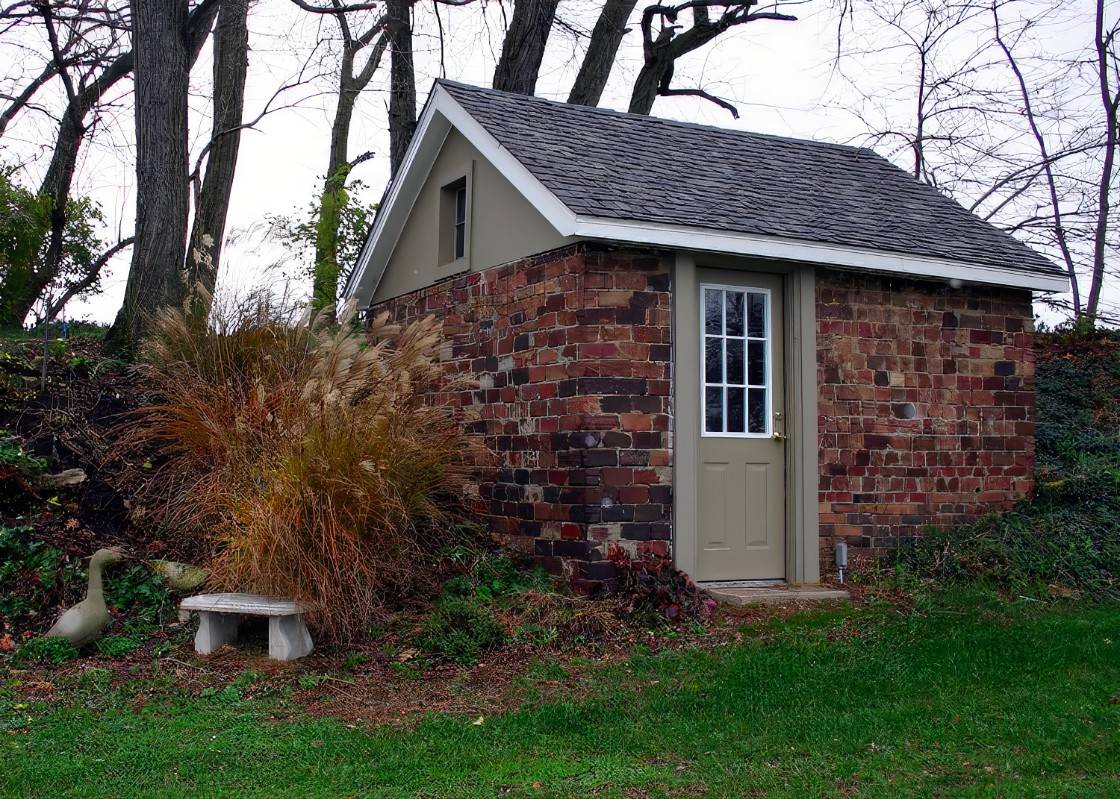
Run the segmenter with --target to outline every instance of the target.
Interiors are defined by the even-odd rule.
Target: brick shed
[[[771,580],[811,584],[831,575],[835,541],[880,553],[934,525],[954,524],[1014,502],[1032,489],[1033,444],[1032,292],[1064,290],[1067,281],[1058,267],[866,149],[705,127],[542,100],[440,81],[433,87],[405,162],[389,189],[346,291],[362,305],[402,322],[435,313],[444,323],[446,367],[472,375],[477,385],[455,397],[467,424],[497,455],[497,463],[478,470],[473,488],[477,509],[502,539],[589,590],[614,573],[609,557],[616,548],[636,557],[669,558],[700,581]]]

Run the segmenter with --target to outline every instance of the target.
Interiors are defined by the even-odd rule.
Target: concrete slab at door
[[[699,426],[697,578],[701,580],[783,579],[786,575],[783,326],[782,276],[742,271],[698,269],[700,312],[695,344],[700,350],[700,373],[692,376],[700,388],[699,418],[690,421]]]

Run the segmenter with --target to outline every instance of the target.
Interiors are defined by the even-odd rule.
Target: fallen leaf
[[[479,716],[476,720],[472,722],[472,726],[479,726],[483,725],[485,720],[483,716]]]

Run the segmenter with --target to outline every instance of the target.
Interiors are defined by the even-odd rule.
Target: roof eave
[[[915,277],[1026,289],[1045,292],[1066,291],[1069,286],[1067,277],[1061,274],[936,258],[771,236],[761,236],[708,229],[638,221],[612,219],[579,215],[575,219],[574,238],[623,242],[676,249],[758,257],[850,269],[857,269]]]

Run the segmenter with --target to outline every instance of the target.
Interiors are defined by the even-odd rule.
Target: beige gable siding
[[[561,236],[489,162],[457,130],[451,129],[403,229],[372,301],[376,303],[428,286],[458,271],[479,271],[562,246],[574,240]],[[439,264],[439,225],[441,188],[469,173],[471,183],[467,262],[452,266]]]

